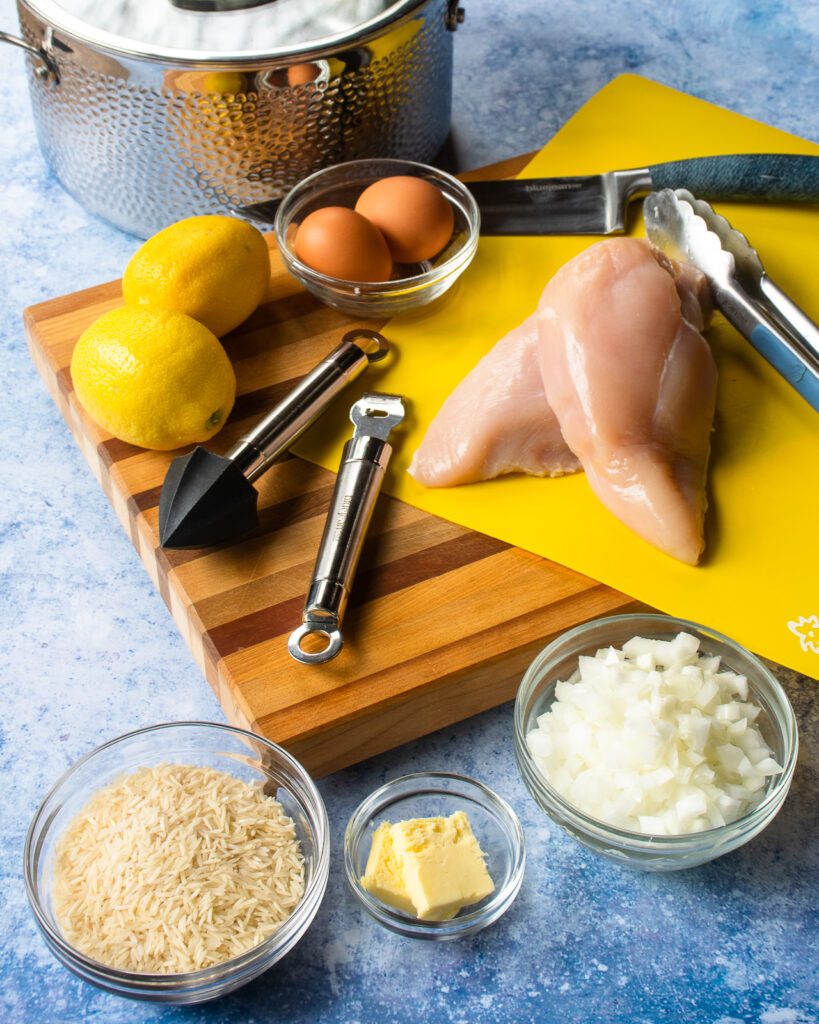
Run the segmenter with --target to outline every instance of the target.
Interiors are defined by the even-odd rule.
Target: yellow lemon
[[[169,226],[148,239],[134,254],[126,267],[122,283],[124,299],[127,305],[153,306],[184,313],[202,323],[220,338],[247,318],[260,303],[270,278],[270,264],[267,246],[262,235],[256,228],[234,217],[215,215],[204,215],[185,219]]]
[[[232,95],[243,93],[245,89],[245,77],[242,73],[222,71],[204,74],[201,86],[202,91],[209,94]]]
[[[247,77],[242,73],[233,71],[206,72],[196,71],[186,71],[174,72],[168,71],[163,78],[163,83],[167,88],[176,89],[186,93],[200,92],[199,93],[233,96],[247,92]]]
[[[207,441],[222,427],[234,404],[236,382],[232,365],[222,345],[211,331],[188,316],[166,310],[124,306],[105,313],[82,334],[75,347],[71,362],[71,374],[77,398],[91,417],[111,434],[134,445],[157,450],[170,450],[190,443]]]

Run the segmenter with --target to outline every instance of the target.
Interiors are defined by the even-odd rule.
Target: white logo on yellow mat
[[[790,631],[796,635],[800,642],[801,649],[806,652],[812,652],[819,655],[819,615],[801,616],[795,621],[789,621],[787,625]]]

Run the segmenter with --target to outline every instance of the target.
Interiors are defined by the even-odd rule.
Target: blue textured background
[[[138,242],[89,217],[58,185],[42,163],[32,124],[21,54],[2,46],[0,185],[0,431],[0,565],[2,680],[0,846],[0,1021],[51,1024],[164,1022],[381,1021],[386,1022],[602,1021],[731,1024],[817,1024],[817,687],[780,671],[801,721],[802,753],[791,796],[773,825],[742,851],[700,869],[669,876],[631,874],[599,862],[546,823],[518,780],[511,753],[511,708],[507,706],[322,781],[335,844],[329,890],[314,925],[300,946],[263,978],[235,995],[205,1007],[171,1010],[118,1000],[77,981],[52,959],[35,930],[21,884],[21,853],[25,830],[39,799],[68,764],[97,743],[138,726],[162,720],[223,717],[28,359],[19,312],[32,303],[118,276]],[[596,91],[619,72],[636,72],[819,142],[819,5],[795,0],[652,2],[645,0],[505,0],[496,4],[466,0],[467,20],[457,34],[453,136],[457,163],[463,169],[539,147]],[[386,779],[409,770],[444,768],[473,773],[509,799],[522,817],[528,844],[528,870],[519,899],[503,920],[471,941],[438,946],[385,934],[356,908],[342,883],[339,852],[345,821],[359,800]],[[17,28],[12,0],[0,0],[0,29]]]

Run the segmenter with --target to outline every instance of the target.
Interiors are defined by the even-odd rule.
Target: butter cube
[[[464,907],[478,902],[494,890],[494,884],[486,868],[482,852],[465,813],[459,810],[449,817],[417,818],[392,824],[382,823],[375,831],[365,873],[361,880],[363,887],[379,900],[418,919],[444,921],[452,918]]]
[[[422,920],[450,920],[462,908],[478,902],[494,890],[494,884],[485,865],[482,851],[472,831],[467,815],[460,810],[448,817],[423,818],[400,822],[392,826],[393,849],[401,865],[405,889],[414,906],[416,916]]]
[[[384,822],[376,830],[373,835],[371,848],[364,875],[361,880],[362,885],[369,893],[382,902],[415,917],[415,908],[407,893],[402,874],[402,867],[395,854],[390,823]]]

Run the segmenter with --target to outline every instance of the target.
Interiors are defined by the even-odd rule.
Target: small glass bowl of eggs
[[[372,159],[347,162],[318,171],[300,182],[281,202],[275,219],[275,234],[286,268],[304,287],[326,304],[353,316],[385,317],[419,308],[435,300],[450,288],[474,257],[479,240],[480,214],[473,196],[459,180],[445,172],[420,163],[391,159]]]

